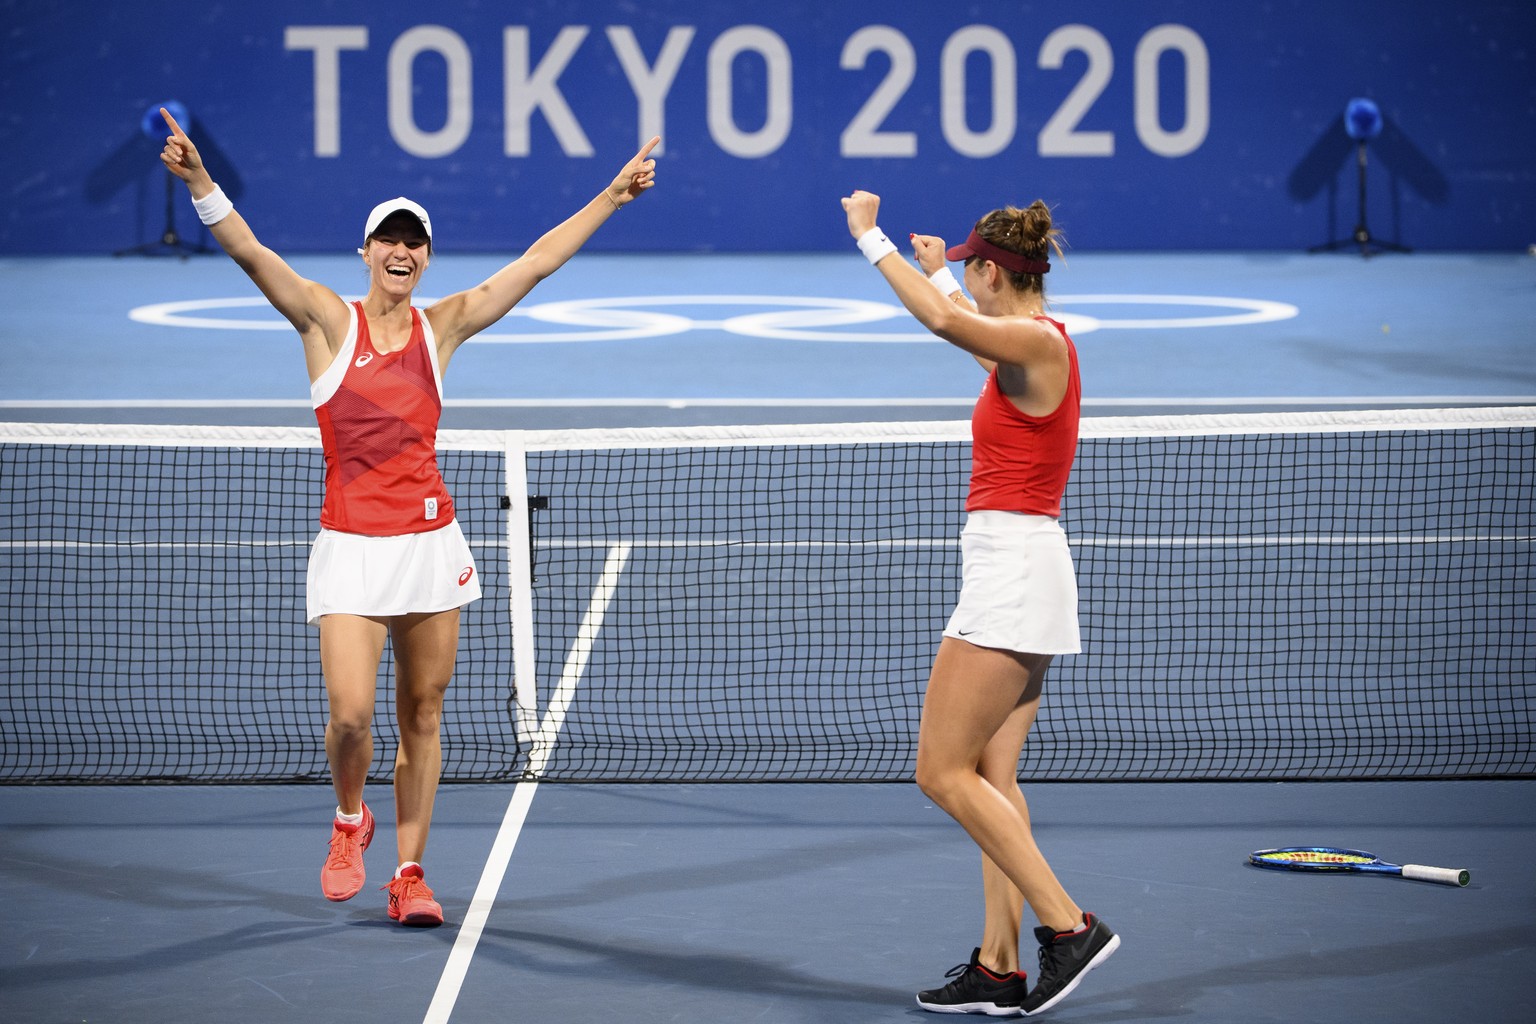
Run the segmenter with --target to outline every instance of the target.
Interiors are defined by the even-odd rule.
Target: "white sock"
[[[339,822],[352,825],[358,825],[362,823],[363,819],[363,814],[361,810],[355,814],[344,814],[338,806],[336,812],[336,820]]]
[[[394,878],[398,879],[406,867],[413,866],[420,869],[421,865],[417,862],[412,861],[403,863],[398,867],[394,875]]]

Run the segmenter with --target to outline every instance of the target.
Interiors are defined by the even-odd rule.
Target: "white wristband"
[[[874,227],[863,234],[857,241],[858,246],[872,266],[876,264],[887,255],[897,252],[897,247],[878,227]]]
[[[929,280],[941,293],[947,297],[962,290],[961,287],[948,266],[943,266],[929,276]]]
[[[193,206],[203,224],[210,226],[219,222],[229,215],[233,210],[233,205],[219,186],[216,184],[213,192],[201,198],[193,199]]]

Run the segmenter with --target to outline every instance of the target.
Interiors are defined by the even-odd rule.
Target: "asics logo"
[[[354,363],[355,366],[360,368],[365,366],[373,360],[374,354],[370,352],[362,355],[357,358]]]
[[[475,569],[471,566],[464,569],[459,576],[458,581],[460,586],[466,585],[472,577]]]

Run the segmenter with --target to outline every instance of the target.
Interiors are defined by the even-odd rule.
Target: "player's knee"
[[[950,796],[955,790],[957,779],[956,773],[919,750],[915,774],[917,785],[924,794],[942,808],[949,807]]]
[[[342,742],[354,742],[369,738],[371,731],[371,709],[356,709],[332,708],[327,724],[327,731],[333,737]]]
[[[987,766],[983,765],[978,772],[989,785],[1003,795],[1010,798],[1016,793],[1022,798],[1022,792],[1019,787],[1016,766]]]
[[[440,697],[434,700],[419,701],[400,707],[397,713],[397,720],[401,734],[422,737],[436,736],[440,730],[442,701]]]

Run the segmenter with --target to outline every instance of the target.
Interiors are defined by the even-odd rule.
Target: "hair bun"
[[[975,229],[979,235],[996,246],[1017,253],[1032,261],[1048,262],[1052,249],[1061,256],[1060,231],[1054,227],[1050,208],[1038,198],[1025,209],[1010,205],[993,211],[977,221]]]

